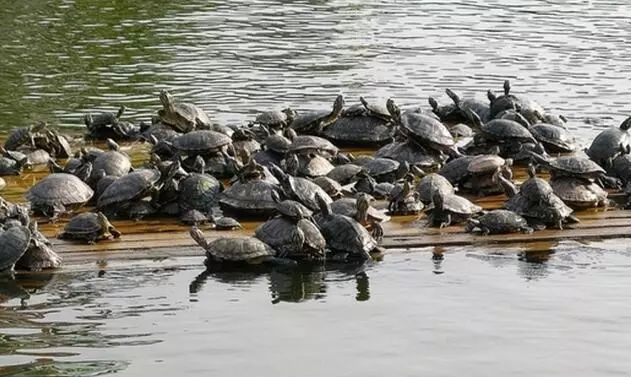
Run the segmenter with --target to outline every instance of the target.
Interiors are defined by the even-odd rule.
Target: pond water
[[[66,270],[50,275],[21,276],[0,284],[0,376],[84,376],[111,373],[134,376],[176,375],[337,376],[438,376],[627,375],[631,363],[624,355],[631,342],[625,330],[630,322],[631,253],[619,242],[585,244],[567,243],[540,250],[502,253],[477,248],[451,249],[442,257],[426,250],[388,255],[383,262],[341,270],[252,273],[205,273],[200,258],[109,266],[105,269]],[[236,123],[251,120],[258,111],[285,107],[312,108],[328,107],[339,92],[351,103],[360,95],[425,105],[430,94],[447,103],[443,90],[448,87],[468,96],[484,97],[487,88],[500,92],[503,79],[511,78],[515,92],[528,94],[551,110],[570,117],[570,127],[584,143],[602,127],[619,124],[629,113],[631,59],[629,17],[631,13],[625,1],[315,1],[112,1],[0,1],[0,92],[0,129],[6,130],[42,119],[58,125],[81,127],[82,113],[126,105],[129,120],[147,120],[159,106],[157,94],[162,87],[202,107],[219,123]]]

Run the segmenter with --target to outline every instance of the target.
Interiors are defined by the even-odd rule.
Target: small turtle
[[[289,154],[297,157],[298,162],[297,171],[297,175],[311,178],[325,176],[332,170],[334,169],[334,166],[325,158],[317,154],[302,155],[298,156],[291,154]]]
[[[226,149],[231,144],[232,140],[229,136],[215,131],[205,130],[199,130],[184,134],[176,138],[173,142],[173,146],[181,153],[189,156],[202,155],[207,155],[220,152]]]
[[[86,241],[89,245],[101,240],[107,240],[113,238],[119,238],[121,234],[109,221],[103,213],[99,212],[95,213],[90,212],[86,212],[77,215],[70,219],[64,228],[64,232],[59,235],[59,238]]]
[[[283,129],[292,123],[297,114],[296,112],[289,108],[278,111],[268,111],[258,114],[256,118],[254,123],[270,128],[275,129]]]
[[[290,125],[296,132],[304,134],[314,134],[316,135],[321,134],[326,127],[331,124],[341,115],[344,105],[344,100],[342,95],[338,95],[335,100],[331,111],[326,110],[322,111],[304,112],[299,112],[291,123]]]
[[[386,214],[385,211],[377,209],[371,205],[371,199],[369,195],[363,196],[361,194],[356,198],[342,198],[337,200],[330,204],[332,212],[350,217],[361,223],[363,225],[368,228],[372,228],[374,225],[390,221],[391,217]],[[383,233],[383,229],[376,229],[376,236]]]
[[[117,113],[115,114],[111,112],[89,113],[85,114],[83,119],[88,131],[87,137],[94,139],[101,139],[126,137],[127,136],[124,128],[120,127],[120,119],[127,108],[124,106],[120,106]]]
[[[6,157],[0,157],[0,176],[15,175],[20,175],[22,171],[25,167],[29,166],[27,157],[25,157],[21,160],[17,161],[13,159]]]
[[[31,235],[29,229],[25,226],[14,226],[0,233],[0,274],[11,273],[15,265],[28,249],[30,243]]]
[[[237,181],[221,193],[219,197],[219,205],[225,212],[236,213],[247,216],[266,217],[274,214],[276,210],[276,202],[273,200],[272,193],[279,190],[279,186],[258,178],[241,181]]]
[[[47,176],[30,188],[26,195],[26,199],[30,201],[32,210],[40,213],[54,221],[60,214],[79,208],[90,200],[94,194],[93,190],[76,176],[64,173],[55,173]]]
[[[27,126],[29,127],[18,128],[11,132],[5,141],[4,146],[5,150],[14,151],[28,142],[31,148],[35,148],[35,143],[34,139],[37,134],[44,131],[47,126],[46,122],[40,122],[35,125]]]
[[[469,175],[468,179],[460,184],[461,188],[481,196],[498,194],[503,191],[502,187],[494,177],[500,174],[508,179],[512,179],[513,174],[511,169],[512,165],[512,159],[505,159],[496,155],[477,155],[471,161],[468,167]]]
[[[219,263],[226,263],[249,264],[276,263],[287,264],[286,260],[275,257],[276,251],[265,243],[254,237],[231,238],[223,237],[210,241],[206,240],[202,231],[195,227],[190,230],[190,235],[195,242],[200,246],[205,249],[207,258],[205,262],[208,266]]]
[[[470,163],[476,156],[462,156],[451,160],[444,165],[437,173],[442,176],[448,180],[452,185],[457,185],[459,184],[469,177],[469,172],[468,168]],[[431,202],[431,197],[427,198],[427,202]]]
[[[575,151],[576,147],[574,138],[570,136],[568,132],[562,128],[554,125],[543,123],[538,123],[531,127],[530,130],[534,137],[540,142],[541,142],[547,153],[570,153]]]
[[[243,128],[236,128],[231,136],[232,140],[232,146],[234,150],[234,155],[239,156],[250,156],[262,149],[260,144],[255,138],[254,132],[249,129]]]
[[[482,208],[474,204],[465,198],[454,194],[443,194],[439,191],[434,191],[432,198],[432,202],[426,210],[428,216],[427,218],[429,226],[442,228],[450,225],[464,222],[468,220],[473,216],[482,212]]]
[[[300,203],[296,201],[290,200],[281,200],[280,196],[277,192],[273,192],[272,195],[273,200],[276,202],[276,209],[279,214],[284,217],[297,221],[301,219],[307,218],[311,218],[313,212],[309,209]]]
[[[352,163],[348,163],[350,164],[339,165],[333,168],[326,176],[342,185],[346,185],[352,183],[358,179],[358,174],[362,171],[366,171],[360,166]]]
[[[202,129],[211,127],[211,121],[203,110],[193,104],[177,102],[176,103],[172,96],[165,90],[160,91],[160,99],[163,109],[158,111],[158,115],[163,123],[171,126],[176,130],[180,132],[190,132],[197,128]]]
[[[555,193],[553,189],[547,181],[543,179],[536,176],[536,171],[535,166],[531,164],[527,170],[529,177],[526,181],[524,181],[520,187],[520,191],[527,200],[532,203],[538,203],[547,198],[550,194]]]
[[[97,182],[103,171],[107,176],[121,177],[129,173],[132,168],[132,164],[128,156],[120,151],[119,145],[113,139],[108,139],[107,144],[109,148],[109,151],[99,154],[92,163],[92,173],[90,177],[92,182]]]
[[[231,217],[222,216],[220,217],[211,217],[211,220],[214,225],[214,230],[231,230],[242,229],[243,227],[237,220]]]
[[[42,165],[46,165],[51,159],[51,158],[50,154],[46,151],[42,149],[37,149],[33,151],[32,151],[27,154],[27,164],[31,166]]]
[[[311,210],[315,211],[319,209],[319,205],[317,199],[318,196],[322,197],[330,203],[333,200],[316,184],[307,179],[298,177],[293,177],[285,173],[277,167],[272,167],[271,172],[280,182],[280,186],[288,198],[299,202]]]
[[[333,199],[337,199],[343,196],[343,189],[341,184],[334,180],[326,176],[319,177],[313,178],[313,182],[319,186]]]
[[[291,152],[300,155],[306,155],[314,153],[321,155],[324,157],[334,157],[339,151],[339,149],[329,141],[321,137],[308,135],[300,135],[292,138],[292,143],[289,148],[289,152]]]
[[[592,182],[577,178],[567,177],[562,177],[550,181],[550,184],[555,194],[565,202],[569,206],[573,208],[583,208],[604,207],[608,205],[608,193],[599,186]]]
[[[597,163],[607,169],[611,168],[613,160],[619,155],[631,153],[631,135],[628,131],[631,126],[631,116],[622,122],[618,128],[612,127],[604,130],[596,136],[589,148],[585,151],[588,156]]]
[[[365,98],[360,96],[360,101],[370,116],[375,117],[381,119],[386,122],[392,122],[392,117],[385,102],[383,103],[378,103],[368,102]]]
[[[518,152],[522,144],[527,143],[539,144],[530,131],[522,125],[514,121],[505,119],[494,119],[484,124],[477,114],[471,110],[466,113],[470,116],[472,126],[479,131],[479,137],[475,139],[476,143],[488,142],[495,143],[503,147],[503,154],[510,154]]]
[[[178,190],[177,199],[180,210],[184,213],[190,210],[197,210],[203,213],[209,213],[213,207],[217,206],[220,194],[223,190],[223,186],[213,175],[204,174],[205,164],[204,159],[197,155],[197,172],[192,172],[186,177],[182,179],[178,182]]]
[[[374,158],[362,165],[369,175],[373,177],[378,182],[393,182],[404,177],[405,175],[409,173],[410,167],[407,162],[400,163],[394,160],[383,158]]]
[[[490,90],[487,91],[487,96],[490,102],[490,107],[489,118],[492,119],[499,113],[507,109],[514,109],[521,108],[521,101],[515,96],[510,93],[511,86],[509,80],[505,80],[503,86],[504,90],[504,94],[498,97]]]
[[[190,209],[181,214],[180,219],[181,222],[187,225],[192,225],[196,226],[210,222],[211,220],[209,217],[200,211],[195,209]],[[179,206],[178,211],[179,213]]]
[[[469,219],[465,227],[465,231],[470,232],[479,232],[485,235],[492,234],[503,234],[519,232],[526,233],[532,233],[533,229],[529,227],[526,219],[512,211],[506,210],[498,209],[486,213],[476,219]]]
[[[444,177],[440,174],[435,173],[431,173],[422,178],[415,187],[415,191],[419,194],[419,199],[425,204],[431,203],[434,192],[438,191],[445,195],[451,195],[455,194],[455,190],[452,184]]]

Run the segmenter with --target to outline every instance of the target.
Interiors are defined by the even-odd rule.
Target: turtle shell
[[[356,175],[364,169],[360,166],[352,163],[337,166],[332,169],[326,176],[342,185],[345,185],[351,183],[356,180]]]
[[[139,169],[124,176],[117,179],[108,186],[97,200],[97,208],[103,208],[118,204],[126,203],[146,196],[151,189],[159,180],[161,175],[159,171],[154,169]]]
[[[363,168],[368,172],[368,174],[377,179],[378,177],[396,172],[400,165],[398,161],[386,158],[375,158],[370,160],[363,164]]]
[[[556,176],[571,176],[589,178],[596,178],[606,173],[604,169],[588,157],[578,156],[563,156],[553,159],[550,163],[550,168],[554,171]]]
[[[415,190],[419,193],[419,198],[423,203],[427,204],[432,202],[432,197],[435,191],[438,191],[446,195],[452,195],[455,193],[455,189],[448,179],[444,177],[440,174],[432,173],[427,175],[420,180],[416,186]]]
[[[288,151],[299,154],[318,153],[327,156],[334,156],[338,154],[339,149],[329,141],[321,137],[306,135],[300,135],[295,137],[294,137]]]
[[[195,209],[207,213],[217,204],[222,187],[221,183],[211,175],[195,173],[190,173],[188,176],[179,182],[178,200],[181,211],[186,211],[190,209]]]
[[[628,131],[617,127],[612,127],[604,130],[595,137],[590,146],[586,151],[587,155],[594,160],[602,164],[608,159],[616,156],[624,151],[631,143],[631,136]]]
[[[255,231],[255,236],[278,251],[291,257],[300,257],[309,252],[320,256],[324,256],[324,250],[326,246],[326,241],[316,226],[310,220],[302,219],[297,222],[283,217],[277,217],[267,221],[259,226]],[[296,237],[296,232],[302,232],[305,240],[302,246],[295,245],[293,241]]]
[[[245,237],[233,238],[223,237],[209,242],[206,252],[209,259],[217,261],[226,261],[233,262],[246,261],[261,258],[272,257],[276,254],[275,250],[265,243],[254,237]]]
[[[353,254],[367,255],[378,246],[377,242],[360,223],[347,216],[336,214],[330,214],[328,215],[319,215],[316,219],[321,232],[324,237],[329,248],[336,251],[347,252]]]
[[[335,122],[323,130],[323,136],[338,143],[346,145],[369,146],[381,145],[389,142],[392,138],[392,128],[388,123],[381,119],[375,117],[362,115],[364,116],[342,117],[338,118]]]
[[[416,140],[420,143],[439,150],[443,150],[451,148],[455,143],[452,135],[446,126],[437,119],[427,115],[416,113],[407,112],[402,114],[401,123],[403,129],[407,131],[408,135]]]
[[[503,234],[517,232],[528,228],[528,223],[525,218],[512,211],[500,209],[498,209],[488,212],[477,219],[479,222],[479,226],[488,229],[491,234]]]
[[[357,206],[355,198],[341,198],[331,203],[330,208],[333,213],[355,218],[357,211]],[[370,205],[367,212],[369,218],[378,222],[386,222],[390,220],[390,216],[386,215],[384,211],[381,211]]]
[[[215,229],[220,230],[229,230],[242,228],[242,225],[235,219],[231,217],[224,217],[226,216],[218,218],[214,221],[215,223]]]
[[[50,154],[46,151],[42,149],[37,149],[27,154],[27,158],[28,164],[33,165],[43,165],[48,163],[51,159],[51,158]]]
[[[475,157],[476,156],[463,156],[457,158],[450,161],[441,168],[437,173],[444,177],[452,184],[457,184],[465,179],[469,174],[468,166]]]
[[[278,153],[283,154],[288,152],[292,143],[289,139],[284,136],[275,134],[268,136],[265,140],[265,144],[268,149],[274,152]]]
[[[15,264],[23,255],[29,246],[31,238],[31,234],[28,228],[23,226],[16,226],[8,229],[0,234],[0,271],[4,271],[11,270]]]
[[[42,204],[53,204],[58,203],[67,206],[79,206],[89,201],[92,197],[94,193],[92,189],[82,181],[74,175],[63,173],[55,173],[47,176],[36,184],[26,193],[26,197],[33,205]]]
[[[79,238],[85,238],[87,239],[108,230],[103,230],[98,220],[98,217],[96,213],[89,212],[85,212],[72,217],[66,225],[62,237]]]
[[[551,181],[550,184],[555,194],[565,202],[569,206],[575,208],[587,208],[594,207],[606,204],[608,195],[606,191],[594,183],[580,179],[569,177],[562,177]]]
[[[279,192],[278,186],[259,179],[243,182],[236,182],[220,194],[219,203],[222,208],[227,211],[233,211],[251,215],[255,215],[268,216],[274,214],[276,210],[276,203],[273,198],[272,192]]]
[[[443,195],[443,209],[449,212],[460,215],[472,215],[481,212],[482,208],[463,197],[453,194],[449,194],[447,195]],[[428,212],[435,209],[435,208],[433,203],[427,207]]]
[[[300,203],[296,201],[290,200],[285,200],[278,203],[276,207],[277,211],[283,216],[296,220],[309,217],[313,215],[312,211]]]
[[[204,111],[195,105],[189,103],[177,102],[164,91],[163,91],[160,96],[163,108],[158,111],[158,115],[163,123],[173,126],[176,129],[181,132],[188,132],[192,130],[197,126],[210,126],[210,120]]]
[[[233,140],[228,136],[219,132],[208,130],[200,130],[187,133],[176,138],[173,142],[173,146],[182,153],[191,155],[194,154],[208,154],[218,152],[221,148],[230,144]]]
[[[528,201],[533,202],[538,201],[546,197],[554,191],[548,182],[544,179],[533,176],[528,179],[521,184],[520,188],[520,192]]]
[[[534,137],[543,144],[547,152],[552,153],[568,153],[573,152],[576,148],[576,146],[573,139],[566,130],[558,126],[544,123],[538,123],[531,127],[530,130]]]
[[[282,126],[287,122],[288,118],[286,112],[278,110],[273,111],[269,111],[263,112],[257,115],[255,119],[255,123],[264,125],[269,126]]]
[[[321,188],[310,180],[298,177],[287,177],[291,180],[293,180],[293,185],[295,190],[293,193],[296,199],[308,208],[314,211],[320,210],[317,199],[318,195],[325,199],[325,200],[331,204],[332,200],[328,194]]]
[[[300,156],[299,159],[300,166],[298,171],[300,175],[308,177],[315,177],[324,176],[328,174],[334,167],[327,159],[319,155],[315,155],[310,157],[306,156]]]
[[[121,177],[128,174],[132,166],[128,156],[118,151],[108,151],[99,155],[93,162],[92,178],[96,177],[99,171],[101,170],[105,171],[106,175],[109,176]]]
[[[504,142],[509,140],[520,141],[534,142],[535,138],[529,130],[521,124],[511,120],[503,119],[493,119],[482,126],[481,130],[485,137],[492,140],[500,142]]]
[[[326,176],[319,177],[313,178],[313,182],[322,188],[328,195],[332,197],[336,197],[341,195],[343,189],[341,184],[334,180]]]
[[[495,155],[478,155],[473,158],[468,165],[467,169],[471,174],[478,175],[493,173],[498,169],[505,165],[506,160],[499,156]]]

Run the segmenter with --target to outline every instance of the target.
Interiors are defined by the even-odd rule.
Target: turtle
[[[195,209],[190,209],[180,214],[180,221],[187,225],[193,225],[197,226],[201,224],[205,224],[211,221],[209,217],[200,211]],[[178,211],[179,213],[179,206]]]
[[[41,149],[37,149],[32,151],[27,154],[27,164],[30,166],[42,165],[46,165],[51,159],[51,155],[45,150]]]
[[[529,178],[522,183],[519,189],[522,194],[529,202],[534,203],[540,203],[541,201],[546,199],[549,195],[554,193],[554,191],[550,184],[545,180],[536,176],[536,167],[530,163],[527,170]]]
[[[120,119],[126,110],[125,106],[121,104],[116,114],[108,111],[97,113],[86,113],[83,119],[88,131],[88,137],[99,139],[105,139],[116,135],[116,126],[119,122]]]
[[[448,88],[445,91],[447,95],[453,102],[455,107],[458,111],[460,117],[464,121],[468,120],[467,110],[475,112],[480,118],[484,122],[490,121],[490,106],[486,103],[472,98],[468,99],[462,99],[455,92]]]
[[[389,213],[393,215],[415,215],[420,213],[424,207],[423,203],[420,199],[420,194],[412,188],[413,176],[410,178],[404,179],[402,183],[398,183],[390,192],[388,198],[389,199],[388,208]]]
[[[109,221],[107,217],[101,212],[94,213],[92,212],[84,212],[73,217],[66,225],[63,232],[58,237],[62,239],[80,240],[92,244],[101,240],[107,240],[113,238],[119,238],[121,234]]]
[[[499,156],[491,154],[492,155],[479,155],[474,157],[468,165],[469,178],[465,182],[461,182],[460,187],[481,196],[497,194],[501,193],[503,190],[500,184],[494,178],[495,175],[500,174],[510,180],[513,175],[511,168],[513,163],[511,158],[505,159]]]
[[[236,213],[247,216],[264,217],[270,216],[274,214],[276,210],[276,202],[273,200],[272,193],[281,190],[278,186],[259,178],[255,178],[236,182],[222,192],[219,197],[219,204],[222,209],[227,212]]]
[[[175,102],[174,98],[165,90],[161,90],[160,95],[160,99],[163,109],[158,110],[158,116],[160,117],[160,121],[172,127],[177,131],[186,133],[194,130],[197,128],[202,129],[211,127],[211,121],[204,111],[198,107],[192,104],[179,102]]]
[[[608,193],[599,186],[592,182],[578,178],[565,177],[550,180],[550,184],[555,194],[565,202],[569,206],[576,209],[584,208],[603,207],[607,206],[609,202],[607,198]]]
[[[261,125],[268,128],[277,129],[283,129],[292,123],[297,114],[295,111],[290,108],[286,108],[282,110],[266,111],[261,113],[256,116],[254,123]]]
[[[421,113],[409,112],[401,113],[401,111],[392,99],[388,99],[387,104],[388,109],[392,115],[394,121],[404,132],[407,136],[423,146],[438,151],[458,155],[458,153],[454,148],[455,142],[447,127],[436,118]]]
[[[97,182],[102,175],[103,171],[107,176],[121,177],[129,173],[132,168],[132,165],[128,155],[120,152],[120,147],[113,139],[108,139],[107,144],[109,148],[109,151],[99,154],[92,163],[93,167],[90,179],[93,182]]]
[[[432,109],[432,113],[439,119],[443,122],[450,123],[454,123],[461,122],[463,119],[461,113],[456,106],[452,103],[444,105],[440,105],[435,98],[430,96],[428,99],[429,104]]]
[[[350,217],[356,220],[364,225],[369,227],[376,223],[382,223],[390,221],[391,217],[386,214],[385,211],[377,209],[371,205],[371,200],[370,196],[361,196],[361,195],[356,198],[342,198],[335,201],[330,204],[332,212]],[[358,199],[364,199],[363,203],[358,203]],[[365,206],[367,202],[369,206]]]
[[[338,182],[326,176],[322,176],[320,177],[315,177],[312,181],[319,186],[334,200],[339,198],[343,196],[344,194],[342,185]]]
[[[212,224],[214,224],[214,230],[231,230],[242,229],[243,227],[237,220],[231,217],[222,216],[220,217],[211,217],[210,219]]]
[[[25,226],[18,226],[12,227],[4,231],[0,232],[0,274],[9,274],[12,272],[15,265],[28,249],[30,243],[31,235],[30,230]]]
[[[331,111],[326,110],[322,111],[303,112],[299,112],[290,124],[290,127],[294,129],[297,133],[319,135],[327,126],[331,124],[341,115],[344,105],[344,100],[342,95],[338,95],[335,100]]]
[[[538,123],[530,127],[530,130],[536,140],[540,142],[544,147],[546,152],[551,153],[570,153],[575,151],[577,149],[574,138],[570,136],[568,132],[564,129],[555,125],[544,123]]]
[[[29,166],[27,157],[25,157],[21,160],[17,161],[13,159],[4,156],[0,158],[0,176],[15,175],[20,175],[23,169]]]
[[[476,156],[462,156],[451,160],[444,165],[437,173],[448,180],[452,185],[457,185],[462,182],[469,177],[469,172],[468,167],[471,162]],[[424,201],[431,202],[431,197],[427,197]]]
[[[2,191],[5,187],[6,189],[7,184],[5,180],[4,179],[0,177],[0,191]]]
[[[196,227],[192,227],[189,233],[193,240],[206,251],[206,259],[205,264],[209,267],[214,264],[232,263],[237,264],[255,265],[264,263],[277,264],[295,264],[284,259],[276,257],[276,251],[264,242],[254,237],[243,237],[237,238],[221,237],[211,241],[206,240],[202,231]]]
[[[44,132],[46,133],[40,137],[36,136],[34,140],[35,140],[35,147],[46,150],[48,152],[52,155],[57,158],[69,158],[73,153],[70,145],[68,141],[65,136],[61,135],[57,130],[48,129]]]
[[[415,166],[421,169],[429,169],[431,170],[440,167],[445,160],[446,156],[429,148],[425,148],[410,140],[401,141],[395,141],[382,147],[374,153],[375,158],[388,158],[396,161],[400,163],[406,162],[411,166]]]
[[[507,109],[517,109],[521,107],[521,103],[520,99],[510,93],[511,86],[509,80],[505,80],[503,86],[504,94],[498,97],[490,90],[487,91],[487,96],[490,102],[489,118],[492,119],[499,113]]]
[[[223,190],[223,185],[216,178],[211,175],[202,173],[205,168],[205,161],[198,155],[198,172],[192,172],[186,177],[179,181],[177,199],[181,213],[184,213],[190,210],[198,210],[203,213],[209,213],[213,207],[217,206],[220,194]]]
[[[317,154],[312,153],[308,155],[303,155],[297,156],[293,154],[288,154],[291,156],[295,156],[298,161],[297,170],[296,174],[291,174],[311,178],[325,176],[332,170],[334,169],[334,166],[325,158]]]
[[[563,115],[554,114],[546,112],[547,113],[539,114],[539,120],[542,124],[543,123],[554,125],[560,127],[567,130],[566,125],[568,119]],[[535,122],[535,123],[539,123],[539,122]]]
[[[317,200],[318,195],[330,203],[333,200],[327,195],[325,191],[316,184],[307,179],[298,177],[293,177],[285,173],[277,167],[272,167],[271,172],[280,182],[281,187],[286,196],[290,199],[296,200],[311,210],[316,212],[319,208],[319,204]]]
[[[44,269],[51,269],[60,267],[62,263],[62,258],[52,249],[52,245],[50,242],[38,229],[36,221],[29,221],[28,226],[31,236],[28,248],[19,260],[15,263],[15,269],[19,270],[40,271]]]
[[[326,138],[333,141],[338,145],[357,146],[365,146],[369,147],[376,146],[380,146],[392,141],[393,128],[391,124],[380,118],[368,115],[357,115],[355,116],[343,116],[324,129],[321,135]]]
[[[178,137],[173,141],[173,145],[179,153],[190,156],[201,155],[208,155],[220,152],[226,149],[231,144],[232,140],[229,136],[215,131],[207,130],[197,130],[182,135]]]
[[[385,158],[374,158],[362,165],[363,169],[378,182],[394,182],[395,180],[403,178],[409,171],[411,166],[406,162],[400,163],[394,160]]]
[[[175,202],[158,203],[154,200],[144,199],[126,203],[114,214],[119,215],[124,214],[128,219],[133,220],[137,222],[144,218],[157,214],[158,210],[169,205],[169,204]]]
[[[38,122],[37,124],[15,129],[11,133],[7,138],[4,143],[4,148],[7,150],[12,151],[16,150],[20,147],[27,143],[28,143],[30,148],[35,148],[35,143],[34,139],[37,134],[44,131],[47,127],[47,123],[43,122]]]
[[[329,141],[319,136],[305,135],[299,135],[291,139],[292,141],[288,151],[300,155],[306,155],[314,153],[319,154],[325,157],[334,157],[339,151],[339,149]]]
[[[420,179],[415,188],[415,190],[419,196],[419,200],[425,204],[430,204],[435,191],[438,191],[445,195],[451,195],[455,194],[455,190],[453,186],[450,181],[440,174],[436,173],[431,173]]]
[[[357,176],[361,171],[365,171],[361,166],[351,163],[347,164],[335,166],[335,167],[325,176],[337,182],[341,185],[346,185],[351,183],[357,180]]]
[[[618,155],[631,153],[631,135],[628,131],[631,126],[631,116],[622,122],[618,128],[612,127],[605,129],[595,137],[590,147],[584,151],[591,159],[608,170],[612,165],[613,161]]]
[[[470,232],[479,232],[485,235],[492,234],[503,234],[519,232],[526,233],[532,233],[533,229],[528,224],[526,219],[512,211],[501,209],[497,209],[484,214],[476,219],[469,219],[465,227],[465,231]]]
[[[503,154],[509,154],[516,153],[520,148],[521,144],[528,143],[539,144],[530,131],[521,124],[511,120],[503,119],[494,119],[484,124],[475,112],[469,110],[467,113],[471,120],[472,125],[479,133],[479,137],[475,140],[477,144],[481,143],[480,138],[484,141],[498,144],[503,146]]]
[[[234,156],[250,156],[262,149],[260,143],[256,140],[254,132],[249,129],[245,128],[236,128],[231,136],[232,140],[232,146],[234,150]]]
[[[612,161],[612,166],[609,170],[610,174],[620,179],[622,183],[626,184],[631,181],[631,154],[625,154],[617,157]]]
[[[313,215],[313,211],[296,201],[292,200],[281,200],[280,196],[277,192],[273,192],[272,197],[276,204],[276,210],[279,214],[281,216],[297,221],[301,219],[309,218]]]
[[[482,208],[474,204],[465,198],[454,194],[444,194],[437,190],[432,195],[432,203],[426,209],[428,225],[432,227],[437,227],[441,228],[455,224],[465,222],[473,216],[482,212]]]
[[[581,178],[595,180],[603,177],[606,173],[604,169],[598,164],[586,156],[573,155],[571,156],[561,156],[553,159],[548,163],[548,167],[550,170],[552,180],[553,179],[564,176]]]
[[[368,115],[382,120],[387,123],[392,121],[392,117],[385,102],[384,103],[372,102],[368,102],[365,98],[360,96],[360,102],[364,107]]]
[[[500,119],[509,120],[513,121],[517,123],[528,129],[531,127],[531,123],[518,111],[514,109],[506,109],[496,115],[494,119],[498,120]]]
[[[310,220],[304,218],[296,220],[281,216],[270,219],[256,228],[255,233],[255,237],[269,245],[277,251],[280,257],[295,259],[322,260],[325,258],[325,253],[326,241],[317,226]]]
[[[326,241],[328,247],[335,252],[346,254],[348,260],[357,258],[363,260],[372,259],[371,253],[380,254],[384,252],[377,242],[361,224],[354,219],[350,217],[332,212],[329,201],[324,197],[317,195],[317,199],[320,206],[320,213],[315,218],[320,230]]]
[[[32,211],[40,213],[52,220],[56,220],[59,215],[78,208],[82,206],[92,198],[94,191],[86,184],[77,177],[73,175],[64,173],[55,173],[47,176],[41,180],[29,189],[26,194],[26,199],[30,202]]]

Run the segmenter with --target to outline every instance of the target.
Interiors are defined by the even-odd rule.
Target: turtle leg
[[[534,229],[530,227],[525,226],[521,228],[520,231],[525,234],[530,234],[534,232]]]
[[[382,226],[378,223],[374,223],[372,226],[372,233],[371,231],[373,238],[378,241],[376,242],[381,242],[383,239],[384,231]]]
[[[441,223],[439,227],[442,229],[442,228],[450,226],[452,221],[451,214],[447,214]]]
[[[480,230],[481,230],[481,234],[485,236],[489,235],[491,233],[489,228],[487,227],[481,227]]]

